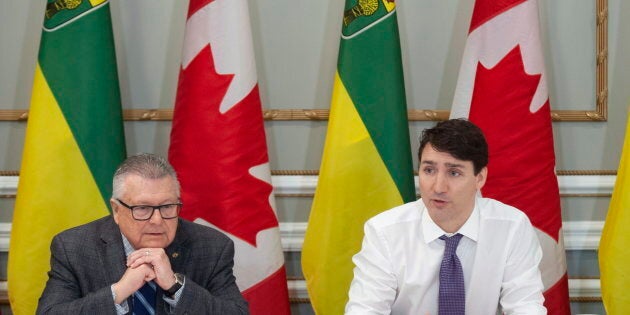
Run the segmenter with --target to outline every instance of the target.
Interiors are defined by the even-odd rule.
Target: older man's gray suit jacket
[[[51,269],[48,274],[49,278],[38,305],[37,314],[116,314],[110,286],[120,280],[126,269],[126,258],[119,229],[112,217],[108,216],[84,225],[63,232],[54,237],[51,246]],[[173,270],[186,276],[186,282],[181,297],[173,314],[248,314],[247,304],[242,297],[236,285],[232,270],[234,250],[232,241],[219,231],[184,220],[180,219],[174,241],[166,250]],[[164,302],[162,290],[158,287],[156,314],[167,314],[168,304]],[[127,302],[132,306],[130,298]]]

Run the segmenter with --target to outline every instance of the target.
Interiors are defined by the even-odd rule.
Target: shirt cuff
[[[184,281],[182,285],[179,289],[180,290],[176,291],[172,298],[170,298],[165,295],[163,295],[163,299],[166,303],[170,305],[171,309],[171,311],[173,310],[179,301],[181,296],[183,292],[183,290],[186,284],[186,279],[184,279]]]
[[[127,300],[122,300],[124,301],[120,304],[115,304],[116,296],[114,289],[112,284],[110,287],[113,299],[114,304],[118,315],[123,315],[128,313],[129,311]]]

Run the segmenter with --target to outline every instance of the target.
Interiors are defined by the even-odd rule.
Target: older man
[[[216,230],[183,220],[177,217],[181,208],[179,183],[172,167],[164,158],[150,154],[141,154],[127,158],[113,176],[113,195],[110,201],[113,214],[87,224],[62,232],[53,239],[51,247],[51,269],[46,287],[39,301],[37,314],[248,314],[247,306],[236,285],[232,271],[234,250],[231,240]]]

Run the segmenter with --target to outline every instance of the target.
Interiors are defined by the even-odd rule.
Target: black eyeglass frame
[[[123,206],[130,210],[132,215],[133,219],[139,221],[146,221],[150,220],[156,210],[158,210],[162,219],[174,219],[178,217],[180,211],[183,204],[181,203],[177,203],[165,204],[156,206],[146,205],[135,205],[131,206],[125,203],[116,197],[115,200]],[[149,207],[153,209],[150,215],[145,219],[140,219],[136,218],[135,214],[134,209],[140,207]],[[169,206],[174,206],[172,205],[177,205],[177,211],[175,216],[169,217],[165,217],[162,212],[162,208]]]

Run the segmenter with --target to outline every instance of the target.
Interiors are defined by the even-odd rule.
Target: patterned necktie
[[[463,271],[460,261],[456,254],[457,246],[463,235],[459,233],[448,238],[445,234],[439,238],[445,241],[445,245],[444,256],[441,265],[439,277],[439,305],[438,310],[439,315],[465,315],[465,293]]]
[[[139,290],[134,293],[133,308],[133,315],[155,315],[156,291],[156,285],[153,281],[145,283]]]

